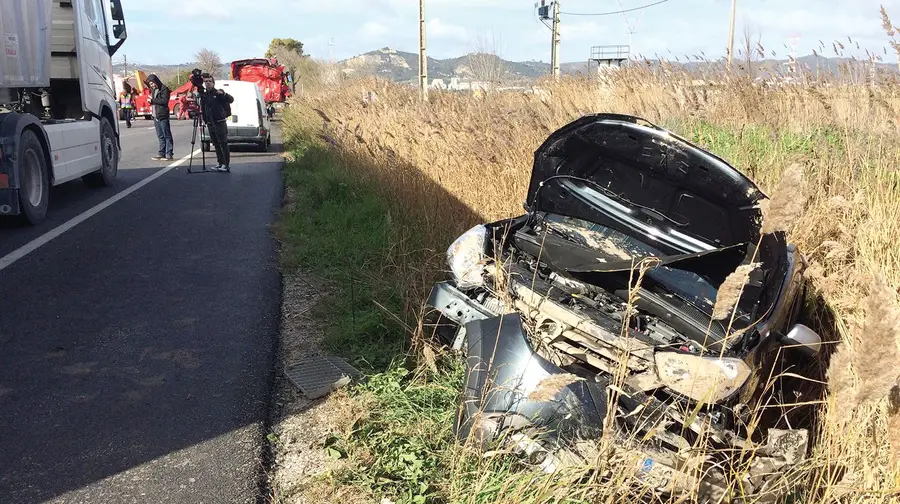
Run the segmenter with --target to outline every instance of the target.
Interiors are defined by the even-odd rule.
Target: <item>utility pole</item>
[[[425,23],[424,0],[419,0],[419,15],[420,13],[419,28],[420,48],[419,61],[420,87],[421,97],[423,101],[428,101],[427,82],[428,82],[427,73],[427,59],[426,46]]]
[[[560,75],[559,46],[560,48],[560,4],[559,0],[553,2],[554,13],[553,11],[552,45],[551,57],[552,73],[553,77],[558,80]]]
[[[128,66],[127,59],[127,54],[123,54],[123,77],[127,77]]]
[[[733,58],[734,36],[735,25],[736,5],[736,0],[732,0],[730,18],[729,40],[728,45],[728,53],[727,64],[728,68],[731,68]]]

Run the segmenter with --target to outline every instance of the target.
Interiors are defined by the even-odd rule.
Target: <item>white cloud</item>
[[[609,30],[601,27],[599,23],[594,21],[585,21],[583,22],[567,23],[560,25],[560,37],[570,41],[588,41],[597,45],[602,45],[603,36],[609,32]]]
[[[426,31],[426,35],[429,39],[433,37],[435,38],[454,39],[461,41],[466,41],[469,37],[466,28],[456,25],[447,23],[438,18],[433,18],[427,22]]]
[[[178,14],[188,17],[201,18],[215,20],[224,20],[233,18],[233,11],[229,9],[223,9],[218,5],[207,2],[193,1],[182,4]]]
[[[368,21],[360,28],[360,34],[364,37],[370,39],[375,39],[387,35],[391,30],[387,25],[372,21]]]

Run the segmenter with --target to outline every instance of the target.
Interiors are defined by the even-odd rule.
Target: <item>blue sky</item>
[[[385,46],[416,53],[418,45],[418,0],[122,0],[130,36],[122,51],[131,62],[153,64],[191,62],[196,51],[205,47],[220,53],[224,61],[262,56],[272,37],[291,37],[301,40],[313,57],[342,59]],[[713,59],[725,54],[731,0],[672,0],[640,11],[601,17],[562,15],[562,61],[586,61],[592,45],[627,44],[630,25],[632,53],[671,58],[702,53]],[[786,57],[793,40],[798,55],[809,54],[822,41],[828,49],[823,54],[833,56],[832,42],[837,39],[843,43],[847,55],[864,56],[864,48],[876,51],[888,61],[896,61],[896,55],[882,53],[888,39],[881,28],[879,5],[884,5],[895,24],[900,25],[900,0],[739,0],[735,44],[739,47],[746,25],[759,37],[769,56]],[[426,9],[429,56],[441,58],[458,56],[476,49],[478,37],[497,40],[498,54],[510,60],[550,60],[550,31],[537,20],[533,0],[426,0]],[[597,13],[642,6],[657,0],[561,0],[563,13]]]

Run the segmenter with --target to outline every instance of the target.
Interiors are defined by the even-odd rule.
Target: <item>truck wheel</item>
[[[101,118],[100,123],[100,142],[102,167],[97,171],[89,174],[82,177],[82,179],[89,187],[101,187],[110,186],[113,184],[117,174],[119,155],[112,127],[106,118]]]
[[[43,148],[36,135],[33,131],[25,130],[20,137],[18,157],[19,163],[20,186],[19,195],[22,219],[25,223],[33,225],[39,224],[45,219],[49,202],[50,182],[49,172]]]

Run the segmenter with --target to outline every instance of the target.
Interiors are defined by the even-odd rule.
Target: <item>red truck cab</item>
[[[231,80],[253,82],[260,88],[266,103],[283,103],[291,96],[290,75],[283,65],[278,64],[277,59],[255,58],[251,59],[237,60],[231,63]]]
[[[177,88],[170,91],[170,97],[168,107],[171,115],[175,120],[191,119],[191,112],[197,112],[199,109],[196,99],[196,88],[189,80]]]

